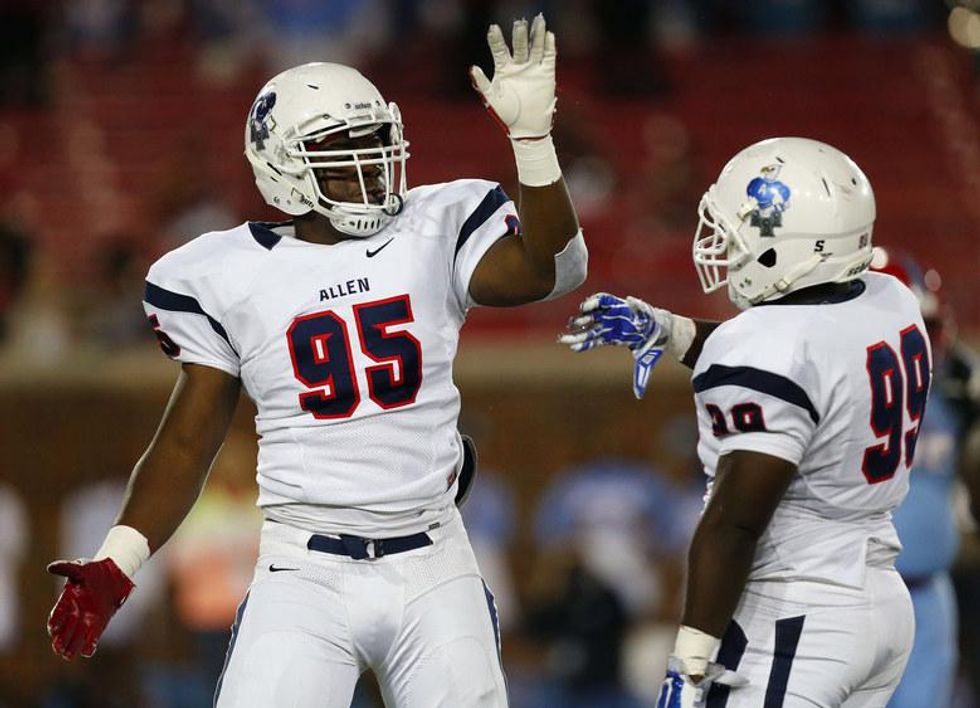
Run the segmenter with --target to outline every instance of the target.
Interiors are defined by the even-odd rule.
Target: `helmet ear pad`
[[[871,235],[875,214],[874,196],[866,176],[852,160],[836,148],[817,141],[801,138],[773,138],[747,147],[730,160],[699,204],[699,224],[692,253],[704,290],[709,293],[727,283],[730,299],[742,308],[817,284],[851,280],[865,271],[870,261]]]
[[[292,216],[315,212],[327,217],[338,231],[353,237],[365,237],[381,231],[398,213],[408,191],[404,165],[409,157],[399,110],[394,103],[386,103],[374,85],[354,69],[339,64],[313,63],[292,68],[271,79],[259,93],[248,115],[245,132],[245,153],[254,173],[257,187],[267,203]],[[326,194],[323,188],[322,170],[332,173],[349,170],[356,188],[336,195]],[[370,134],[380,137],[372,144],[357,145],[355,141]],[[372,184],[378,171],[384,194],[379,196],[377,183]]]

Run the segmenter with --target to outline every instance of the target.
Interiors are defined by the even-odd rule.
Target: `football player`
[[[903,672],[914,632],[911,598],[894,566],[901,546],[890,516],[905,495],[930,385],[932,352],[916,297],[892,277],[868,272],[875,203],[870,181],[851,159],[828,144],[801,138],[777,138],[756,143],[733,156],[701,200],[692,257],[706,293],[724,287],[742,313],[722,323],[691,320],[635,299],[600,293],[587,299],[562,340],[578,352],[607,344],[629,346],[635,356],[634,392],[641,397],[652,365],[664,350],[691,367],[699,433],[698,452],[708,479],[705,506],[689,550],[684,611],[657,707],[722,706],[733,708],[792,706],[885,706]],[[778,214],[760,201],[759,177],[779,199]]]
[[[951,307],[941,299],[940,278],[935,271],[924,272],[908,253],[875,246],[870,270],[895,276],[916,295],[932,342],[935,378],[918,441],[915,462],[911,472],[909,494],[893,516],[903,548],[896,565],[910,591],[915,613],[916,635],[906,670],[889,704],[890,708],[911,708],[927,705],[945,708],[951,704],[958,659],[957,607],[950,571],[956,558],[960,539],[952,507],[954,485],[960,472],[974,504],[980,499],[980,491],[976,487],[977,458],[968,453],[967,439],[980,433],[980,371],[976,355],[956,339]]]
[[[243,388],[257,406],[259,504],[266,515],[254,580],[238,612],[215,702],[220,708],[286,706],[347,708],[360,673],[370,668],[378,678],[387,705],[408,708],[507,706],[494,598],[483,582],[456,506],[466,454],[456,424],[460,401],[451,373],[460,329],[472,305],[516,305],[564,295],[585,280],[587,253],[550,136],[555,105],[555,40],[541,16],[514,24],[511,49],[496,25],[487,33],[494,64],[493,80],[472,67],[473,84],[512,142],[521,187],[518,208],[495,183],[469,179],[408,189],[404,178],[408,150],[398,109],[355,69],[331,63],[308,64],[284,71],[262,87],[246,119],[245,151],[264,199],[291,218],[281,223],[249,222],[228,231],[207,233],[159,259],[148,272],[145,311],[166,353],[181,363],[181,373],[154,440],[136,466],[116,524],[92,559],[53,563],[49,570],[68,579],[47,623],[54,651],[65,658],[92,655],[104,626],[132,591],[138,566],[167,540],[195,502]]]

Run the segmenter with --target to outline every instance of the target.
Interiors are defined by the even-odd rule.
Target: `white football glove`
[[[479,66],[470,67],[470,77],[475,89],[481,94],[486,107],[498,121],[512,140],[537,140],[550,135],[556,104],[556,47],[554,34],[547,31],[543,15],[537,14],[532,23],[529,37],[527,20],[523,19],[514,21],[512,38],[513,54],[508,48],[500,27],[494,23],[488,30],[488,43],[494,62],[493,80],[489,80]]]
[[[664,679],[656,706],[658,708],[704,708],[711,686],[716,683],[736,688],[747,685],[748,681],[745,677],[716,663],[709,663],[702,678],[696,682],[686,672],[682,661],[674,656],[669,656],[666,675]]]

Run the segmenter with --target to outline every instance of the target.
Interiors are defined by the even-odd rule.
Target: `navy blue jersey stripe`
[[[693,388],[696,393],[720,386],[733,385],[754,390],[783,400],[806,410],[815,424],[819,422],[820,416],[805,391],[796,383],[786,377],[753,367],[742,366],[734,367],[714,364],[693,379]]]
[[[485,581],[482,581],[488,608],[494,633],[498,656],[498,660],[502,661],[502,650],[499,623],[495,600],[493,595]]]
[[[284,222],[249,222],[248,225],[250,232],[254,240],[268,250],[271,250],[282,238],[279,234],[275,233],[271,228],[286,225],[291,223],[289,220]]]
[[[763,708],[782,708],[787,690],[790,672],[796,653],[805,619],[805,615],[778,620],[775,624],[775,640],[774,655],[765,697]]]
[[[224,339],[234,349],[224,327],[215,319],[205,312],[198,301],[193,297],[172,292],[147,281],[146,280],[144,300],[148,303],[163,310],[187,312],[204,315],[208,320],[212,329]]]
[[[236,618],[231,630],[231,637],[225,659],[216,687],[214,697],[214,705],[216,706],[219,698],[224,677],[230,662],[235,646],[249,597],[247,593],[236,613]]]
[[[733,619],[729,624],[722,639],[716,660],[717,663],[732,671],[736,671],[747,648],[747,637],[738,623]],[[706,708],[726,708],[731,688],[722,684],[713,684],[709,690],[706,702]]]
[[[454,253],[457,254],[475,230],[481,227],[501,206],[508,202],[509,198],[499,185],[488,193],[477,207],[464,222],[460,229]],[[507,224],[501,225],[510,228]]]

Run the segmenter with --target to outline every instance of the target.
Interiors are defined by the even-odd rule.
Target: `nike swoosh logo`
[[[369,259],[376,255],[394,240],[392,236],[383,244],[374,250],[368,249],[366,251],[366,255]]]
[[[278,567],[273,564],[269,564],[269,572],[293,571],[298,571],[300,568]]]

